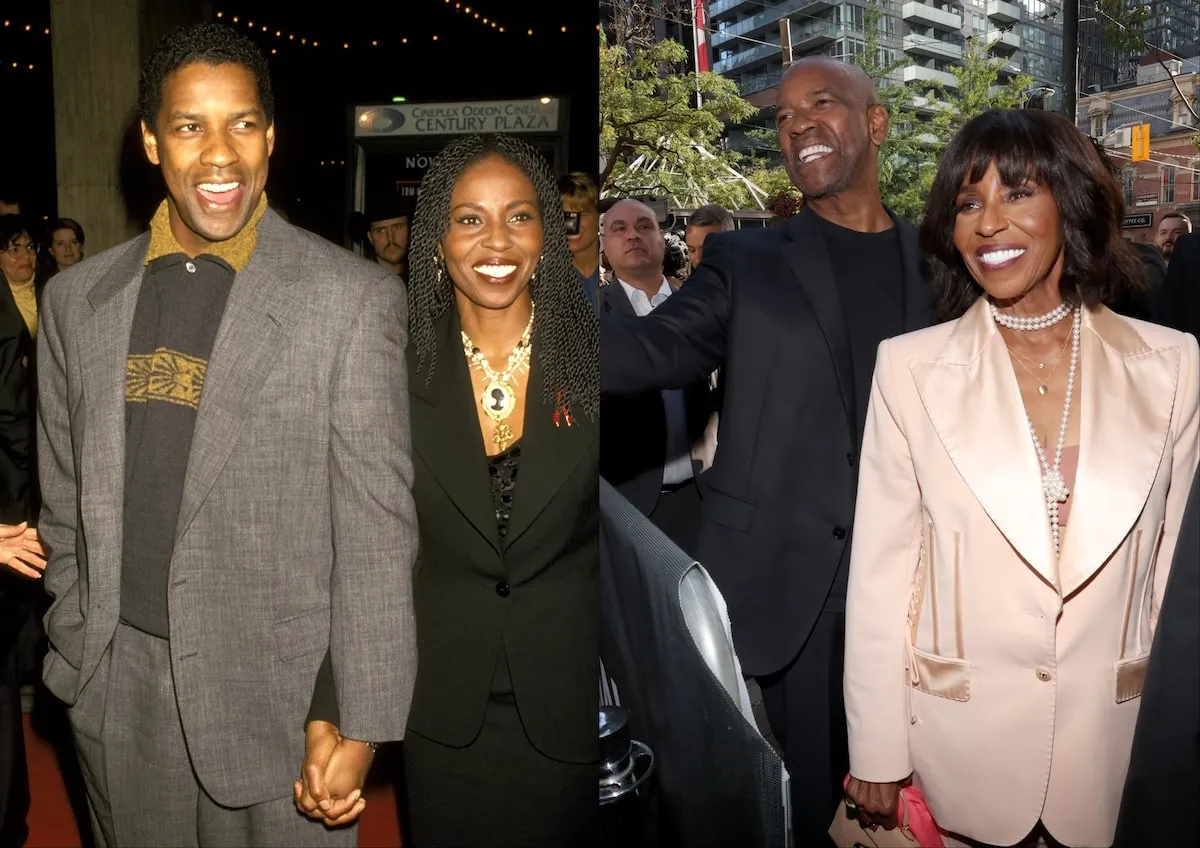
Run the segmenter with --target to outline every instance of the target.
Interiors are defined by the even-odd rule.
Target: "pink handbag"
[[[889,831],[881,827],[871,828],[863,827],[857,818],[851,817],[843,806],[839,806],[828,833],[838,848],[912,848],[943,848],[944,844],[939,830],[920,790],[911,785],[900,789],[899,804],[899,827]],[[843,785],[848,785],[848,774]]]

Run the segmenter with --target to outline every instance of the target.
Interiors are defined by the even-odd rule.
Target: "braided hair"
[[[455,305],[454,288],[438,252],[449,225],[451,193],[466,168],[489,156],[499,156],[521,170],[532,182],[537,196],[543,231],[543,251],[530,284],[532,300],[536,303],[533,332],[534,351],[542,368],[545,402],[595,421],[599,414],[598,345],[598,321],[585,296],[569,252],[559,186],[546,161],[538,151],[521,140],[505,135],[474,135],[455,140],[445,147],[428,169],[421,183],[411,233],[408,283],[410,338],[417,356],[417,373],[424,371],[427,385],[437,364],[434,322]]]

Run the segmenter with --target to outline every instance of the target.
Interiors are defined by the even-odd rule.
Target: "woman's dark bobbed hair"
[[[984,292],[972,278],[954,245],[957,197],[962,184],[978,182],[993,163],[1005,185],[1014,188],[1030,180],[1048,188],[1061,214],[1065,254],[1060,290],[1065,302],[1090,306],[1122,300],[1145,287],[1145,276],[1140,260],[1121,234],[1124,206],[1122,190],[1088,138],[1065,118],[1040,110],[990,110],[970,120],[949,143],[940,162],[921,227],[921,244],[931,266],[935,310],[942,321],[960,317]]]

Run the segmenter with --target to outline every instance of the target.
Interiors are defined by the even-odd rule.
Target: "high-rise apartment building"
[[[708,14],[715,71],[735,79],[745,96],[765,106],[781,74],[780,20],[789,18],[793,58],[818,54],[850,59],[865,49],[864,17],[867,5],[878,6],[886,15],[880,42],[886,60],[903,54],[912,62],[900,72],[904,81],[937,80],[951,87],[956,81],[948,69],[960,61],[969,39],[984,39],[1002,65],[1002,74],[1029,74],[1038,86],[1061,86],[1063,48],[1061,3],[1048,0],[747,0],[709,0]],[[1078,90],[1082,92],[1109,87],[1124,81],[1137,66],[1126,57],[1116,57],[1102,39],[1102,20],[1095,11],[1093,0],[1081,0],[1079,35]],[[1194,56],[1200,43],[1200,2],[1196,0],[1138,0],[1152,7],[1146,40],[1165,49]]]

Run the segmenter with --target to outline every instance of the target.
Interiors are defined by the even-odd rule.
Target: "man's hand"
[[[867,783],[851,776],[846,787],[846,796],[855,807],[860,822],[865,826],[875,824],[890,830],[898,825],[897,813],[899,804],[899,793],[901,788],[911,783],[911,778],[907,778],[903,781],[887,783]]]
[[[29,528],[26,522],[18,525],[0,525],[0,564],[26,577],[37,579],[42,577],[46,565],[45,552],[36,528]]]
[[[373,759],[373,753],[368,743],[344,738],[340,734],[336,726],[323,721],[312,721],[306,727],[306,752],[302,770],[302,779],[294,783],[294,793],[298,809],[310,818],[323,821],[332,827],[348,824],[356,820],[366,806],[366,799],[362,797],[362,790]]]

